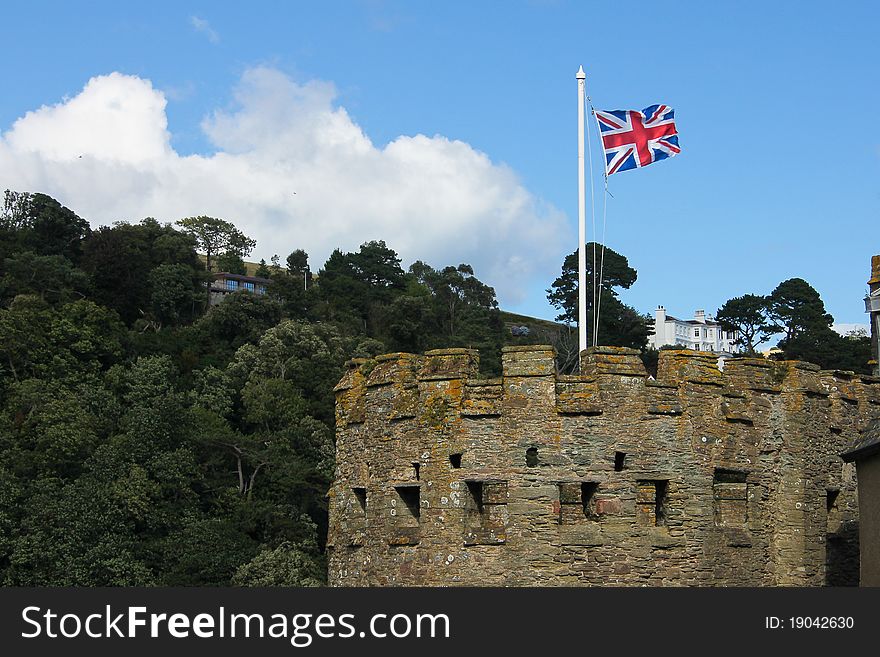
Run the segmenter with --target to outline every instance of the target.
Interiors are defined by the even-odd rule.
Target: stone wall
[[[857,508],[854,467],[838,458],[880,408],[880,378],[821,370],[807,363],[734,358],[719,372],[714,354],[690,351],[661,351],[657,381],[648,378],[636,350],[602,347],[585,351],[579,376],[557,376],[551,346],[505,347],[501,379],[478,379],[478,352],[462,349],[435,350],[422,356],[400,353],[351,362],[337,389],[337,472],[330,494],[329,581],[335,585],[813,585],[858,583]]]

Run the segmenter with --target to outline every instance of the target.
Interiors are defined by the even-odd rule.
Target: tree
[[[78,381],[96,374],[116,362],[122,355],[123,326],[114,312],[87,300],[80,300],[52,309],[38,297],[22,295],[15,298],[8,308],[0,310],[0,333],[4,338],[0,343],[0,371],[5,369],[16,382],[31,377],[57,381]]]
[[[787,343],[800,335],[830,327],[834,319],[826,311],[818,292],[804,280],[799,278],[791,278],[779,284],[768,297],[769,316],[776,332],[782,332],[786,335],[780,342]]]
[[[383,240],[367,242],[361,245],[358,252],[349,254],[349,261],[355,276],[360,280],[376,290],[399,289],[404,286],[404,272],[400,266],[401,262],[395,251],[389,248]]]
[[[0,297],[9,299],[20,294],[33,294],[51,303],[63,303],[78,298],[85,298],[90,286],[88,277],[85,272],[76,268],[66,257],[58,255],[40,256],[31,251],[13,253],[3,261],[5,273],[0,280]]]
[[[792,339],[779,342],[784,352],[784,358],[811,362],[819,365],[824,369],[846,370],[866,374],[871,373],[868,363],[871,358],[870,338],[866,336],[841,336],[830,328],[822,326],[797,334]]]
[[[421,261],[417,261],[410,267],[410,272],[432,292],[442,313],[442,326],[447,336],[453,338],[461,332],[463,317],[470,310],[478,308],[485,310],[497,309],[497,302],[494,289],[478,280],[474,275],[473,268],[468,264],[461,264],[457,267],[447,266],[438,272]]]
[[[265,259],[261,259],[255,273],[256,277],[269,278],[271,274],[266,262]]]
[[[181,281],[188,279],[189,292],[193,295],[189,308],[185,312],[182,307],[177,321],[191,320],[201,313],[204,304],[203,295],[209,277],[195,252],[196,242],[192,236],[177,230],[168,224],[162,225],[152,218],[147,218],[137,224],[118,222],[111,227],[103,226],[95,231],[84,241],[81,268],[89,274],[93,298],[97,302],[117,311],[125,323],[130,326],[139,320],[151,321],[156,299],[164,294],[163,290],[156,288],[168,282],[168,271],[152,275],[155,269],[164,265],[176,266]],[[182,268],[186,268],[189,274],[184,277]]]
[[[318,293],[322,303],[324,316],[331,321],[336,321],[342,316],[353,316],[356,312],[355,308],[358,298],[364,296],[366,292],[365,287],[357,278],[348,256],[339,249],[334,249],[323,266],[319,273]]]
[[[163,324],[177,325],[186,317],[192,317],[193,309],[200,295],[196,290],[194,284],[193,270],[185,264],[164,264],[156,267],[149,273],[149,282],[151,290],[150,303],[151,316],[159,328]]]
[[[232,579],[233,586],[249,586],[253,587],[276,586],[316,587],[321,586],[325,579],[324,570],[321,563],[311,554],[297,545],[286,541],[274,549],[265,548],[254,559],[238,568]]]
[[[267,287],[267,292],[271,298],[276,299],[280,302],[285,317],[295,319],[306,319],[315,300],[316,294],[313,287],[306,291],[302,273],[292,274],[285,270],[280,270],[276,273],[273,273],[270,282]]]
[[[206,269],[212,272],[212,259],[215,255],[223,253],[237,255],[242,258],[250,254],[256,245],[256,241],[246,236],[231,223],[220,219],[204,216],[184,218],[177,222],[184,232],[192,236],[196,241],[197,247],[206,253]]]
[[[724,331],[736,332],[738,336],[735,344],[743,347],[748,354],[755,354],[755,347],[766,340],[776,332],[768,317],[768,298],[751,294],[748,294],[728,300],[716,313],[716,319]]]
[[[214,306],[193,325],[193,329],[203,344],[204,352],[225,362],[231,357],[235,349],[248,342],[257,342],[265,331],[274,326],[281,320],[281,306],[277,301],[266,296],[243,291],[227,294],[223,302]]]
[[[383,316],[381,320],[381,332],[391,351],[400,351],[418,353],[429,349],[432,342],[432,336],[438,332],[437,319],[431,295],[426,289],[424,295],[403,294],[383,308]]]
[[[280,275],[283,270],[280,264],[280,257],[278,254],[274,254],[270,259],[271,264],[269,268],[270,272],[270,278],[274,276]]]
[[[304,274],[308,275],[310,279],[310,269],[308,263],[308,255],[303,249],[297,249],[290,253],[286,258],[287,268],[291,275],[302,278]]]
[[[16,250],[31,251],[41,255],[53,255],[67,257],[74,264],[78,263],[81,243],[90,233],[88,222],[50,196],[39,193],[15,192],[6,190],[3,209],[0,213],[0,231],[8,236],[3,241],[12,238]]]
[[[284,320],[266,331],[255,345],[251,344],[240,347],[229,366],[231,372],[241,380],[251,381],[275,379],[292,382],[294,388],[306,402],[307,414],[324,422],[331,428],[335,422],[333,389],[341,376],[346,356],[345,344],[337,329],[329,325],[320,323],[310,324],[302,321]]]
[[[237,253],[231,252],[224,252],[217,257],[217,267],[219,271],[242,275],[247,275],[247,271],[246,264],[242,257]]]
[[[602,244],[586,243],[586,279],[589,286],[599,288],[599,324],[598,328],[599,344],[611,346],[625,346],[643,349],[647,343],[651,320],[620,301],[614,288],[629,289],[637,278],[637,271],[629,266],[628,259],[606,246],[602,265],[601,252]],[[556,319],[567,323],[578,324],[578,252],[574,251],[565,258],[561,274],[547,291],[547,298],[553,306],[563,311]],[[593,296],[588,289],[586,301],[587,305],[588,336],[595,324],[593,312]],[[601,270],[601,286],[598,273],[593,261],[594,246]]]

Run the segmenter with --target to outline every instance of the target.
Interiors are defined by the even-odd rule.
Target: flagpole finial
[[[580,66],[576,76],[577,79],[582,80],[586,78],[586,76],[582,66]]]

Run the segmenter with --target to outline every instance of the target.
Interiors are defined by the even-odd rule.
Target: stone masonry
[[[706,585],[710,586],[833,585],[858,584],[857,506],[854,467],[838,458],[880,410],[880,378],[827,370],[805,363],[740,358],[727,361],[723,374],[716,366],[716,354],[692,351],[661,351],[657,381],[650,379],[634,349],[599,347],[582,353],[581,376],[557,376],[553,350],[548,345],[504,348],[502,378],[478,379],[478,352],[464,349],[433,350],[423,356],[401,353],[351,361],[336,390],[337,470],[330,493],[329,583],[342,586],[551,585]]]

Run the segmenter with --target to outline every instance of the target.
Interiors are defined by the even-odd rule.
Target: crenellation
[[[336,420],[337,428],[365,422],[365,387],[366,379],[362,368],[368,363],[368,359],[353,359],[346,362],[346,370],[341,380],[334,388],[336,399]]]
[[[722,385],[721,372],[718,367],[718,355],[714,353],[689,350],[662,350],[659,355],[657,380],[661,381],[678,382],[686,381],[699,384]]]
[[[581,371],[584,376],[596,378],[602,377],[610,383],[615,381],[614,376],[643,378],[649,376],[640,358],[638,350],[622,347],[594,347],[586,350],[581,354]]]
[[[479,375],[479,354],[477,350],[458,348],[439,349],[426,352],[418,376],[419,380],[424,381],[461,379]]]
[[[555,351],[552,347],[545,345],[528,345],[526,346],[507,346],[502,349],[502,364],[503,378],[518,377],[547,376],[556,376]]]
[[[724,377],[728,384],[734,389],[744,391],[748,390],[775,394],[781,392],[781,384],[785,374],[784,367],[781,363],[760,358],[738,358],[728,360],[725,366]]]
[[[730,359],[722,372],[713,353],[662,350],[656,382],[648,377],[635,351],[611,347],[593,348],[582,353],[583,375],[557,376],[552,346],[506,347],[502,354],[503,374],[499,379],[478,379],[479,354],[467,349],[436,350],[423,355],[395,354],[351,362],[337,388],[337,473],[330,495],[329,581],[347,585],[537,585],[558,584],[745,585],[851,583],[857,582],[856,508],[854,471],[837,457],[878,409],[880,381],[842,372],[826,372],[806,363]]]

